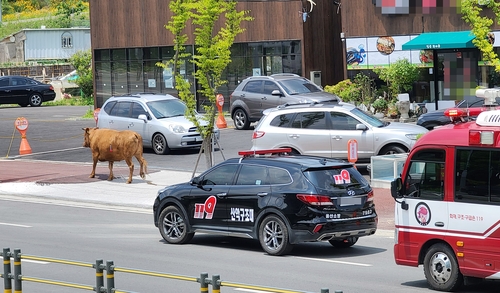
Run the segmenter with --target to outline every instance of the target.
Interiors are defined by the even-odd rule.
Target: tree
[[[85,51],[78,51],[70,58],[70,62],[76,70],[78,77],[74,82],[80,87],[82,94],[82,98],[88,98],[92,97],[93,91],[93,75],[91,65],[92,56],[90,49]]]
[[[483,8],[491,9],[497,19],[497,22],[500,22],[500,3],[492,0],[461,0],[461,7],[462,19],[471,26],[471,30],[476,38],[471,42],[482,52],[483,60],[486,61],[495,66],[495,71],[500,73],[500,61],[497,55],[493,49],[493,43],[489,41],[488,34],[492,33],[490,29],[493,24],[494,20],[483,14]]]
[[[157,64],[165,68],[172,63],[173,67],[174,84],[179,93],[179,98],[183,100],[188,106],[186,117],[196,125],[203,138],[202,149],[205,153],[207,166],[212,166],[212,159],[211,155],[213,130],[215,124],[217,95],[219,87],[228,81],[222,79],[222,73],[231,61],[230,50],[236,36],[244,31],[240,22],[252,20],[247,11],[236,11],[237,2],[233,0],[172,0],[170,4],[170,8],[174,15],[165,27],[173,33],[175,54],[174,59],[168,64]],[[193,85],[181,74],[180,67],[187,62],[190,62],[196,66],[196,70],[193,75],[200,87],[199,93],[208,99],[210,103],[204,106],[206,124],[198,120],[196,109],[196,97],[191,89]],[[185,44],[188,38],[184,31],[189,19],[194,26],[194,38],[195,52],[192,56],[185,51]]]
[[[77,16],[86,10],[86,7],[83,0],[66,0],[58,3],[56,7],[57,9],[58,23],[63,27],[71,27],[71,21],[73,16]]]
[[[418,80],[420,73],[420,69],[416,65],[411,63],[408,59],[404,58],[405,59],[400,59],[393,63],[391,63],[389,67],[376,68],[372,71],[379,75],[380,79],[386,82],[388,86],[390,98],[395,99],[399,93],[407,92],[411,90],[414,82]]]

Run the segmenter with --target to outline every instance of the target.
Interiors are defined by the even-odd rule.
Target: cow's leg
[[[95,171],[98,160],[98,157],[97,156],[93,156],[93,166],[92,171],[89,177],[90,178],[94,178],[95,176]]]
[[[107,180],[110,181],[112,181],[114,179],[113,168],[113,163],[114,163],[113,161],[109,161],[108,164],[108,168],[109,166],[110,173]]]
[[[133,172],[134,168],[134,165],[132,161],[132,157],[130,157],[125,160],[126,162],[129,167],[129,178],[127,182],[125,183],[130,184],[132,181]]]
[[[138,154],[135,156],[138,161],[140,165],[140,175],[142,179],[145,179],[145,174],[147,171],[147,163],[143,156],[139,154]]]

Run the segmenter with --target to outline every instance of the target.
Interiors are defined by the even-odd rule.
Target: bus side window
[[[483,203],[500,204],[500,151],[495,150],[457,149],[456,166],[455,199],[460,202]]]

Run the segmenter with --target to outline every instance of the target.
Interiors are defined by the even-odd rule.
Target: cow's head
[[[84,129],[84,138],[83,147],[90,147],[90,135],[96,128],[90,128],[86,127],[88,128],[82,128],[83,131]]]

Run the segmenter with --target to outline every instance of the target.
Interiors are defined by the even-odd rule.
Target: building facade
[[[299,0],[267,1],[252,0],[238,2],[238,10],[247,10],[254,20],[242,23],[245,32],[238,35],[232,48],[232,61],[226,72],[227,85],[219,89],[225,98],[224,110],[228,109],[229,95],[241,80],[252,75],[269,75],[275,73],[291,72],[310,78],[314,73],[317,83],[323,86],[332,85],[346,78],[353,78],[358,72],[377,78],[370,69],[386,66],[401,58],[405,58],[423,68],[423,75],[410,94],[411,101],[435,103],[436,108],[440,108],[439,101],[455,101],[472,96],[477,86],[496,86],[498,78],[495,72],[481,60],[481,55],[471,42],[470,27],[462,19],[458,5],[461,1],[400,1],[338,0],[334,1],[318,0]],[[157,92],[174,94],[171,69],[159,67],[156,63],[165,63],[173,57],[173,36],[165,27],[172,15],[168,7],[170,1],[156,0],[90,0],[91,41],[95,74],[94,82],[96,107],[100,107],[105,100],[112,95],[136,92]],[[186,32],[190,37],[186,48],[193,52],[192,26],[187,26]],[[188,79],[195,69],[192,64],[187,63],[182,71]],[[496,25],[492,33],[493,39],[500,31],[500,26]],[[451,32],[461,32],[460,37],[447,35]],[[198,96],[198,102],[203,104],[204,100]]]
[[[242,23],[245,32],[238,35],[232,48],[232,61],[226,72],[228,84],[219,90],[225,98],[224,110],[228,109],[229,95],[241,80],[249,76],[289,72],[308,77],[313,73],[321,85],[333,85],[344,78],[342,44],[340,39],[341,23],[340,12],[335,1],[316,1],[287,0],[283,1],[239,1],[238,10],[247,10],[254,20]],[[94,87],[95,91],[96,107],[100,107],[106,99],[113,95],[134,92],[144,92],[177,93],[172,87],[171,70],[157,66],[158,62],[164,63],[173,57],[173,35],[165,27],[172,15],[168,7],[170,1],[158,0],[90,0],[91,41],[93,54],[93,67],[95,71]],[[187,26],[186,32],[190,37],[186,49],[193,51],[192,26]],[[183,71],[188,78],[195,68],[187,62]],[[203,99],[199,98],[199,103],[204,103]]]
[[[65,28],[61,29],[47,28],[40,29],[24,29],[9,36],[0,41],[0,63],[21,63],[42,61],[49,60],[61,60],[68,59],[78,51],[91,49],[90,28]]]
[[[475,37],[470,33],[470,26],[463,20],[460,11],[460,1],[381,1],[349,0],[342,3],[342,32],[345,38],[346,62],[349,78],[359,73],[369,73],[373,68],[386,66],[400,58],[405,58],[423,68],[423,75],[411,93],[412,101],[419,102],[430,102],[437,109],[450,104],[439,101],[458,101],[474,96],[477,86],[491,87],[500,85],[497,76],[492,67],[484,63],[480,52],[471,42]],[[496,25],[492,29],[490,41],[496,46],[500,46],[500,42],[495,36],[500,36],[500,26]],[[494,15],[488,15],[494,20]]]

